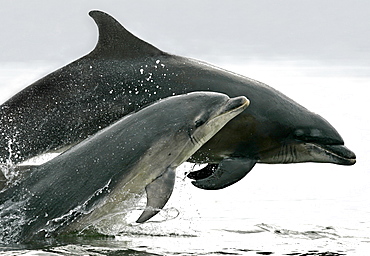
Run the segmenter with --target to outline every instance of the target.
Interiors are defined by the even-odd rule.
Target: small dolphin
[[[228,124],[189,160],[199,163],[210,163],[205,168],[195,173],[191,173],[189,177],[195,179],[194,185],[206,189],[219,189],[230,185],[245,176],[256,163],[282,163],[319,162],[351,165],[356,162],[355,154],[346,148],[340,135],[326,120],[308,110],[276,90],[262,83],[213,66],[199,61],[166,53],[134,36],[112,17],[100,11],[91,11],[90,15],[95,21],[99,30],[99,40],[94,50],[85,56],[50,74],[30,85],[3,104],[0,109],[0,157],[4,162],[12,151],[11,160],[16,163],[47,151],[68,147],[95,133],[120,118],[161,98],[196,91],[211,91],[224,93],[232,97],[243,95],[250,99],[251,106]]]
[[[240,113],[249,105],[249,101],[243,96],[230,99],[224,94],[209,92],[197,92],[184,95],[170,97],[153,104],[131,115],[127,116],[73,147],[59,156],[33,170],[29,177],[0,194],[0,236],[4,242],[19,242],[30,241],[36,237],[42,237],[60,233],[71,223],[77,221],[86,225],[114,212],[117,204],[131,195],[141,194],[145,186],[147,197],[147,207],[138,219],[137,223],[142,223],[153,217],[164,207],[172,192],[175,180],[175,169],[186,160],[230,120]]]

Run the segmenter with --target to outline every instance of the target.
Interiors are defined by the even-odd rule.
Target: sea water
[[[238,183],[219,191],[206,191],[195,188],[184,175],[195,166],[187,162],[178,169],[175,190],[164,210],[149,222],[139,225],[134,223],[145,204],[145,198],[122,215],[123,223],[112,223],[111,236],[98,237],[76,236],[56,240],[44,245],[24,246],[0,246],[0,255],[301,255],[367,255],[370,250],[370,174],[369,161],[370,125],[367,88],[370,84],[370,73],[367,67],[302,65],[295,63],[251,63],[247,65],[223,65],[225,68],[269,84],[309,109],[323,116],[336,128],[343,137],[348,147],[357,154],[357,163],[353,166],[343,166],[316,163],[277,165],[257,164],[251,173]],[[1,63],[0,68],[0,101],[3,102],[25,86],[57,68],[53,63]]]

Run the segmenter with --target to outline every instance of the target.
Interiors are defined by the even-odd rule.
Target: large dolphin
[[[351,166],[356,160],[355,154],[346,148],[340,135],[326,120],[308,110],[276,90],[262,83],[199,61],[166,53],[143,41],[129,32],[111,16],[100,11],[91,11],[90,15],[95,21],[99,30],[99,40],[94,50],[85,56],[50,74],[32,84],[1,105],[0,113],[1,123],[0,155],[4,162],[8,157],[15,163],[47,151],[63,148],[72,145],[103,128],[125,115],[161,98],[196,91],[212,91],[224,93],[232,97],[246,95],[251,101],[251,106],[226,126],[194,155],[191,160],[198,163],[210,163],[207,167],[189,176],[195,180],[194,185],[207,189],[218,189],[232,184],[224,174],[232,173],[241,179],[250,171],[257,162],[266,163],[324,162]]]
[[[133,114],[123,118],[68,150],[59,156],[33,170],[29,177],[0,194],[0,236],[4,242],[19,242],[30,241],[36,237],[50,236],[62,232],[72,222],[79,221],[79,226],[87,225],[117,211],[122,211],[119,207],[119,202],[132,195],[140,194],[145,189],[147,196],[147,206],[136,222],[142,223],[154,216],[167,202],[172,192],[175,181],[175,168],[186,160],[229,121],[244,110],[250,102],[243,96],[230,99],[224,94],[209,92],[195,92],[189,94],[170,97],[153,104]]]

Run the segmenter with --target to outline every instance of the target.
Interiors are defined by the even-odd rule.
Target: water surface
[[[356,153],[358,161],[354,166],[341,166],[329,164],[306,164],[268,165],[258,164],[248,176],[236,184],[220,191],[203,191],[192,186],[184,173],[193,167],[190,163],[179,167],[174,193],[162,213],[150,222],[140,225],[134,223],[144,205],[144,201],[128,210],[122,217],[125,221],[112,223],[111,236],[105,237],[95,237],[77,236],[47,241],[47,245],[17,246],[0,246],[0,255],[256,255],[366,255],[370,249],[370,187],[369,148],[370,137],[367,88],[370,84],[370,74],[367,67],[302,65],[298,63],[273,62],[269,63],[251,63],[247,65],[233,65],[225,63],[224,67],[266,83],[281,91],[304,106],[326,118],[342,135],[348,147]],[[17,91],[56,68],[52,63],[1,63],[0,68],[0,101],[3,102]]]

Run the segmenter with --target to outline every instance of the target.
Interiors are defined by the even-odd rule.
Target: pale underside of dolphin
[[[229,123],[207,143],[194,154],[190,161],[198,163],[209,163],[207,167],[189,176],[195,180],[193,185],[206,189],[220,189],[232,184],[246,175],[256,163],[268,163],[277,164],[284,163],[317,162],[351,165],[356,161],[355,154],[346,148],[340,135],[327,121],[320,116],[311,112],[283,94],[262,83],[196,60],[169,54],[134,36],[112,17],[100,11],[91,11],[90,15],[95,21],[99,30],[99,40],[94,50],[85,56],[42,78],[29,86],[3,104],[0,109],[1,119],[0,126],[2,133],[0,155],[4,161],[8,156],[10,141],[12,142],[12,161],[16,163],[41,153],[66,147],[75,144],[124,116],[162,98],[194,91],[211,91],[224,93],[232,97],[243,95],[250,99],[252,105],[240,115]]]
[[[170,97],[153,104],[133,114],[123,118],[76,145],[59,156],[32,170],[30,175],[17,184],[0,193],[0,243],[29,242],[37,239],[56,235],[69,231],[77,231],[96,224],[102,220],[106,220],[123,210],[122,203],[142,193],[145,189],[147,196],[147,206],[138,219],[138,223],[146,222],[161,210],[170,198],[175,182],[175,169],[186,160],[229,121],[240,113],[249,105],[249,101],[243,96],[230,99],[224,94],[209,92],[196,92],[188,94]]]

